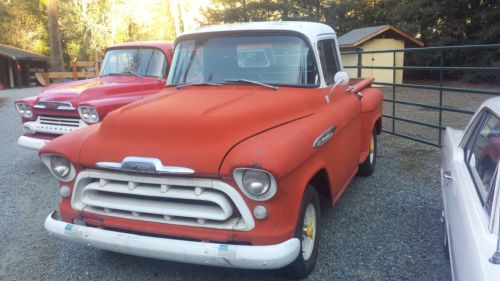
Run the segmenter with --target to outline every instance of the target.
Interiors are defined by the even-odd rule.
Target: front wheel
[[[299,218],[296,229],[295,237],[301,241],[301,251],[295,260],[288,266],[280,270],[281,274],[289,278],[296,279],[302,279],[306,277],[311,273],[315,266],[318,252],[319,225],[320,211],[320,201],[317,193],[313,186],[309,185],[306,189],[303,196]]]
[[[374,173],[375,168],[377,152],[377,133],[375,127],[374,129],[370,140],[369,153],[365,161],[360,165],[359,166],[358,175],[361,176],[369,176]]]

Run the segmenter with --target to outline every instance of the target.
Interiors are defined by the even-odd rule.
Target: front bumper
[[[279,244],[264,246],[256,246],[238,245],[188,241],[165,238],[159,238],[113,231],[67,223],[56,219],[56,212],[52,212],[45,221],[45,229],[60,238],[111,251],[127,254],[151,258],[180,262],[215,266],[254,269],[275,269],[283,267],[293,262],[300,252],[300,242],[297,238],[293,238]]]
[[[34,138],[22,135],[18,140],[18,145],[22,146],[23,147],[31,149],[40,150],[43,146],[49,142],[50,142],[50,140],[44,139]]]

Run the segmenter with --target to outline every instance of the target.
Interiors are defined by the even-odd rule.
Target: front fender
[[[234,146],[226,156],[220,168],[219,173],[222,178],[232,181],[232,172],[235,168],[248,167],[263,169],[273,174],[277,182],[278,188],[276,195],[268,201],[258,202],[244,197],[251,210],[257,205],[263,205],[268,209],[269,219],[257,222],[256,227],[269,229],[269,231],[279,231],[286,232],[289,237],[293,236],[298,219],[303,193],[308,184],[317,172],[326,166],[319,150],[313,148],[314,141],[321,132],[322,126],[314,126],[316,118],[312,115],[269,130],[245,140]]]
[[[373,88],[368,88],[362,91],[363,97],[361,100],[361,110],[362,130],[361,134],[362,140],[361,146],[362,150],[360,156],[359,162],[361,163],[364,162],[369,153],[370,141],[373,130],[376,126],[377,122],[381,121],[383,110],[383,95],[381,91],[377,89]],[[380,134],[381,130],[381,125],[380,128],[377,128],[377,134]]]

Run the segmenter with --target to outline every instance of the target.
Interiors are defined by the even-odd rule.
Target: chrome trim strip
[[[76,110],[70,102],[49,101],[48,101],[41,101],[34,105],[34,108],[41,109],[49,109],[64,110],[69,111]],[[52,107],[47,105],[49,104],[51,104],[55,105]]]
[[[318,148],[322,146],[329,141],[336,131],[336,126],[333,126],[329,128],[319,136],[318,137],[314,142],[313,144],[313,148]]]
[[[111,251],[145,257],[174,261],[214,266],[255,269],[274,269],[281,268],[293,262],[300,252],[300,241],[296,238],[292,238],[281,243],[263,246],[249,245],[221,244],[214,242],[202,242],[160,237],[154,237],[117,231],[82,225],[78,225],[64,222],[57,218],[58,214],[53,211],[45,220],[45,229],[59,238]],[[190,237],[187,232],[184,237]]]
[[[124,158],[121,163],[115,162],[97,162],[96,166],[100,168],[133,172],[153,174],[193,174],[196,172],[194,170],[186,167],[170,166],[164,166],[160,159],[155,158],[139,157],[130,156]]]

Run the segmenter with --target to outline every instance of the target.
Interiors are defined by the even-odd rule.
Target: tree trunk
[[[49,43],[51,55],[51,71],[64,71],[64,65],[60,38],[58,26],[57,7],[57,0],[48,0],[47,3],[48,25]]]
[[[288,10],[288,0],[284,0],[283,3],[283,15],[282,17],[283,21],[287,21],[289,19]]]

